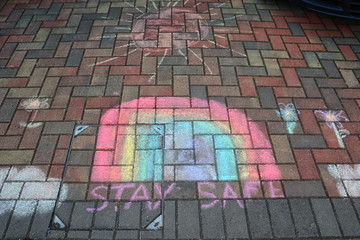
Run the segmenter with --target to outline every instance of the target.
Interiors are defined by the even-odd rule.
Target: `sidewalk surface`
[[[171,239],[243,239],[360,238],[360,23],[356,21],[334,18],[302,9],[285,0],[135,0],[0,0],[0,238],[7,239]]]

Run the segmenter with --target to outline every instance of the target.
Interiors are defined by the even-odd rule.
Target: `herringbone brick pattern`
[[[7,0],[0,3],[0,236],[7,239],[30,237],[35,238],[123,239],[138,238],[249,238],[360,237],[360,96],[360,22],[334,18],[308,11],[285,0],[266,1],[260,0],[136,0]],[[176,182],[176,188],[168,183],[167,222],[163,231],[151,232],[138,230],[149,224],[160,208],[149,208],[145,200],[148,191],[152,201],[164,195],[152,181],[161,181],[162,177],[168,182]],[[146,166],[154,172],[141,172],[141,163],[149,159],[164,159]],[[58,229],[48,225],[57,215],[67,227]],[[75,139],[74,130],[77,125],[92,125]],[[137,193],[119,190],[126,181]],[[100,212],[101,201],[109,199],[109,206]],[[116,211],[123,204],[129,212]],[[143,192],[143,198],[136,198],[139,189]],[[257,216],[264,213],[265,217],[258,221]],[[234,162],[225,166],[222,160]]]

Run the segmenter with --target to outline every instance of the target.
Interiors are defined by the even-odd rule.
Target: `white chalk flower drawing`
[[[347,117],[345,116],[343,111],[321,110],[316,110],[315,113],[318,118],[323,120],[325,121],[327,126],[331,129],[333,129],[336,136],[339,144],[341,148],[345,148],[344,142],[343,142],[342,138],[343,138],[350,134],[348,130],[346,130],[341,122],[345,121],[349,121]]]
[[[290,103],[286,105],[283,103],[279,103],[279,110],[276,111],[276,113],[286,121],[287,129],[290,134],[293,134],[295,128],[297,123],[298,120],[299,122],[298,114],[300,114],[300,112],[299,111],[295,109],[294,105],[291,103]]]
[[[26,111],[31,112],[34,110],[35,110],[35,112],[31,120],[30,119],[30,123],[26,123],[22,121],[19,124],[20,126],[30,128],[34,128],[38,127],[42,125],[42,122],[33,122],[35,119],[39,109],[45,109],[49,108],[48,98],[43,98],[34,96],[21,103],[21,105]]]

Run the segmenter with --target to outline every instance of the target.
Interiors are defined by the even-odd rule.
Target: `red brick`
[[[65,20],[68,20],[71,14],[72,10],[71,8],[68,9],[62,8],[57,18],[57,20],[61,21],[63,20],[67,21]]]
[[[71,166],[69,166],[66,171],[64,181],[69,182],[87,182],[89,181],[90,171],[90,167]]]
[[[204,60],[205,70],[205,74],[208,75],[220,75],[219,70],[219,66],[218,61],[216,57],[204,57],[203,60]]]
[[[324,46],[325,45],[319,44],[299,44],[300,50],[303,51],[326,51],[326,50]]]
[[[285,17],[285,20],[288,22],[303,23],[307,23],[309,22],[308,18],[304,17]]]
[[[214,28],[214,32],[215,34],[218,33],[223,33],[227,34],[232,33],[239,33],[239,28],[237,27],[212,27]]]
[[[225,96],[223,97],[232,96],[240,96],[240,92],[238,87],[236,86],[208,86],[208,95],[211,96]]]
[[[52,164],[64,164],[66,161],[68,150],[60,149],[56,149],[53,159]]]
[[[19,149],[34,149],[36,148],[42,131],[43,125],[40,126],[36,128],[26,128],[26,129],[19,147]]]
[[[302,124],[303,128],[305,134],[321,134],[320,129],[317,123],[316,119],[312,110],[301,110],[299,116],[300,120]]]
[[[6,132],[9,125],[9,123],[0,123],[0,135],[5,135]]]
[[[308,39],[306,37],[294,36],[282,36],[283,41],[286,43],[308,43]]]
[[[93,97],[88,99],[86,104],[86,108],[111,108],[115,106],[119,101],[118,97]]]
[[[246,34],[229,34],[229,40],[232,41],[255,41],[254,35]]]
[[[265,122],[248,122],[250,131],[251,137],[253,144],[254,148],[270,148],[272,147],[270,142],[268,133],[267,131]],[[259,134],[259,131],[264,135],[260,137],[258,134]]]
[[[304,32],[309,40],[310,43],[322,43],[321,39],[319,37],[316,32],[317,31],[311,30],[304,30]]]
[[[303,58],[301,51],[300,52],[299,48],[297,44],[285,44],[291,58]]]
[[[188,61],[189,65],[203,65],[202,57],[202,53],[201,49],[189,49],[188,54]]]
[[[140,66],[111,66],[110,73],[110,75],[139,75],[140,73]]]
[[[1,88],[16,87],[14,88],[21,87],[26,87],[27,84],[29,80],[29,78],[5,78],[0,80],[0,86]]]
[[[59,138],[59,140],[57,145],[57,149],[69,149],[71,141],[72,136],[70,135],[61,135]]]
[[[269,40],[266,33],[264,28],[253,28],[253,30],[255,37],[256,41],[265,41],[265,42],[269,41]]]
[[[275,50],[285,50],[285,46],[280,36],[269,36],[271,44],[272,44],[272,48]]]
[[[305,97],[305,94],[302,88],[298,88],[292,87],[294,88],[286,87],[273,87],[275,95],[277,98],[284,97]]]
[[[280,66],[281,67],[290,67],[294,68],[299,67],[307,67],[307,62],[306,64],[305,60],[289,59],[278,59]]]
[[[313,158],[310,150],[305,149],[303,150],[292,150],[294,151],[294,155],[296,159],[297,165],[302,179],[306,180],[313,179],[320,179],[320,177],[318,173],[316,165]]]
[[[63,172],[64,168],[64,165],[52,165],[49,172],[48,178],[51,179],[61,179],[62,177]]]
[[[240,29],[240,33],[247,34],[247,33],[250,34],[252,33],[252,27],[251,29],[249,21],[237,21],[239,29]]]
[[[294,100],[296,108],[301,109],[325,109],[325,102],[322,100],[324,99],[317,99],[311,98],[303,99],[299,98]]]
[[[360,123],[358,122],[342,122],[343,127],[348,130],[351,134],[360,134]]]
[[[188,47],[191,48],[215,48],[215,44],[213,42],[205,41],[198,41],[188,40],[187,43]]]
[[[32,120],[36,122],[41,121],[56,121],[63,120],[64,114],[65,114],[65,110],[63,109],[48,109],[46,110],[39,110],[33,111],[31,118]]]
[[[7,65],[6,66],[7,68],[16,67],[17,67],[17,68],[21,66],[23,60],[26,54],[26,51],[14,51],[14,52],[11,57]]]
[[[320,37],[342,37],[342,36],[341,32],[337,31],[324,31],[318,30],[317,33]]]
[[[316,12],[308,11],[306,11],[306,14],[309,19],[312,23],[321,23],[321,20]]]
[[[294,68],[282,68],[283,75],[286,81],[287,85],[288,86],[301,86],[301,84],[297,74]]]
[[[352,161],[355,163],[360,163],[360,141],[358,136],[355,136],[351,135],[344,138],[343,139],[344,142],[346,146],[346,148],[351,157]]]
[[[348,25],[338,25],[338,27],[344,37],[351,37],[351,38],[355,37],[353,33],[349,27]]]
[[[42,136],[40,140],[39,144],[37,148],[36,153],[33,160],[33,164],[50,164],[52,160],[53,154],[55,150],[56,145],[58,138],[58,136]]]
[[[337,140],[337,138],[334,130],[329,128],[326,123],[322,122],[319,123],[319,124],[323,135],[328,147],[331,148],[340,148],[340,146]]]
[[[360,99],[360,89],[337,89],[336,91],[339,98],[349,98]]]
[[[153,85],[155,84],[156,76],[150,75],[131,76],[129,76],[128,74],[124,79],[124,85]]]
[[[354,60],[358,60],[357,56],[355,54],[352,49],[349,45],[338,45],[338,47],[347,61],[348,59],[349,61]]]
[[[272,87],[275,86],[286,86],[283,77],[255,77],[255,80],[256,86],[268,86]]]
[[[350,163],[351,161],[349,156],[346,150],[342,150],[324,149],[313,149],[313,154],[316,162],[319,163]]]
[[[229,48],[229,43],[227,37],[227,35],[225,34],[216,34],[214,35],[215,39],[216,45],[218,48]]]
[[[39,67],[60,67],[64,66],[66,62],[66,58],[55,58],[51,59],[39,59],[36,66]],[[61,70],[60,71],[61,73]]]
[[[30,113],[26,111],[22,110],[18,110],[13,117],[12,120],[11,124],[7,132],[7,135],[22,135],[25,129],[23,126],[20,126],[20,122],[27,123]]]
[[[170,86],[141,86],[140,89],[140,96],[172,96],[172,87]]]
[[[325,30],[325,26],[323,24],[307,23],[302,23],[301,26],[304,30]]]
[[[267,34],[270,35],[286,35],[291,36],[292,34],[290,30],[288,29],[266,29]]]
[[[275,23],[278,29],[279,28],[288,28],[288,25],[284,18],[284,16],[275,16],[277,17],[273,17]]]
[[[61,27],[65,27],[67,23],[67,21],[44,21],[41,26],[43,28],[52,28]]]
[[[257,96],[257,94],[253,79],[252,77],[242,77],[238,76],[239,84],[241,91],[241,96]]]
[[[254,29],[254,27],[257,28],[255,27],[264,28],[275,28],[275,24],[272,22],[263,22],[251,21],[251,25]]]
[[[276,16],[294,16],[294,13],[292,11],[278,10],[270,10],[271,14],[271,15]]]
[[[32,41],[34,37],[34,35],[17,35],[13,36],[9,36],[8,40],[6,41],[9,42],[17,42],[15,43],[22,42],[32,42]]]
[[[360,110],[358,106],[354,100],[342,100],[342,103],[348,116],[351,122],[352,121],[360,121]]]
[[[0,149],[16,149],[19,144],[21,137],[22,136],[0,136]]]
[[[190,84],[193,85],[221,85],[221,80],[220,76],[197,76],[194,75],[190,76]]]
[[[66,113],[65,120],[81,120],[85,104],[85,98],[71,98],[70,101],[68,109]]]

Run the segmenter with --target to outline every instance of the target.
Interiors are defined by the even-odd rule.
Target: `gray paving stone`
[[[237,74],[241,76],[267,76],[266,70],[265,67],[236,67]]]
[[[72,96],[85,97],[89,97],[93,96],[94,97],[99,96],[103,96],[105,92],[105,86],[78,86],[74,87],[74,88]]]
[[[329,199],[310,199],[315,215],[316,221],[320,229],[320,233],[322,237],[341,237],[341,233],[337,222],[330,202]]]
[[[145,228],[158,217],[161,213],[161,209],[160,205],[157,209],[153,209],[152,207],[154,204],[150,202],[151,203],[145,202],[140,202],[142,203],[141,210],[141,227],[144,228]],[[151,204],[152,209],[149,209],[149,204]]]
[[[306,68],[297,68],[296,70],[299,77],[326,77],[326,74],[324,70],[322,69]]]
[[[117,94],[121,94],[122,89],[123,77],[124,76],[110,76],[109,75],[108,80],[106,85],[105,96],[112,96]]]
[[[164,238],[162,236],[162,231],[155,231],[151,230],[147,230],[145,231],[140,231],[140,239],[160,239]]]
[[[104,37],[101,39],[100,48],[113,48],[114,46],[114,45],[116,38],[116,34],[105,34],[102,36],[106,36],[108,37]]]
[[[138,235],[139,233],[139,231],[135,230],[121,230],[116,232],[115,239],[139,239]]]
[[[204,74],[204,70],[202,66],[174,66],[173,69],[174,74],[177,75],[202,75]]]
[[[44,49],[55,49],[57,48],[59,43],[61,39],[61,35],[50,35],[47,40],[44,46]],[[52,55],[53,57],[53,54]]]
[[[301,80],[303,87],[308,98],[309,97],[321,97],[321,95],[318,87],[315,82],[313,78],[303,78],[299,79]]]
[[[16,110],[17,106],[19,102],[19,100],[17,99],[5,99],[0,109],[0,122],[10,122]]]
[[[69,165],[91,165],[93,160],[94,151],[78,150],[75,150],[71,151],[69,162]]]
[[[140,227],[140,220],[141,207],[141,203],[139,202],[133,202],[128,210],[121,208],[119,214],[119,219],[118,228],[121,229],[139,229]],[[122,206],[125,204],[121,204]]]
[[[90,33],[93,22],[92,20],[84,20],[80,21],[80,23],[78,27],[77,33]]]
[[[317,228],[311,208],[309,201],[310,200],[304,199],[289,199],[290,203],[292,215],[294,219],[297,237],[304,237],[308,238],[313,237],[319,237],[318,231]]]
[[[82,59],[82,55],[83,57],[84,50],[80,49],[72,49],[69,54],[66,62],[66,66],[73,67],[80,66]]]
[[[72,230],[68,232],[67,238],[72,239],[89,239],[90,232],[88,231]]]
[[[177,211],[178,215],[178,238],[184,238],[188,239],[192,238],[199,239],[200,237],[199,213],[198,206],[198,201],[178,201]]]
[[[221,78],[223,85],[238,85],[238,80],[236,75],[235,68],[233,67],[227,67],[221,66],[220,68],[221,74]]]
[[[219,65],[222,66],[247,66],[248,64],[248,62],[246,58],[242,58],[228,57],[220,57],[219,60]]]
[[[244,42],[244,48],[247,49],[254,49],[271,50],[272,48],[272,47],[270,43],[262,42]]]
[[[325,191],[320,181],[283,181],[285,193],[287,197],[325,197],[326,195]]]
[[[73,229],[88,229],[92,227],[93,212],[89,212],[85,209],[90,208],[94,208],[96,203],[92,202],[76,202],[74,206],[73,212],[71,218],[70,228]]]
[[[190,91],[192,99],[195,98],[203,99],[207,99],[207,95],[206,88],[205,86],[191,86],[190,89]],[[191,103],[194,104],[194,102]]]
[[[66,231],[62,230],[49,230],[48,235],[47,233],[47,238],[50,239],[65,239],[66,233]]]
[[[319,61],[317,56],[316,53],[312,52],[302,52],[303,55],[307,63],[310,68],[322,68],[320,61]]]
[[[337,217],[343,232],[344,236],[349,237],[351,237],[360,236],[360,225],[359,220],[357,217],[354,209],[349,198],[340,198],[336,199],[332,199],[332,200]]]
[[[180,56],[179,57],[167,56],[169,57],[164,57],[164,59],[161,64],[162,65],[187,65],[187,61],[184,57]]]
[[[164,236],[165,239],[176,239],[176,202],[174,201],[165,201],[164,212]]]
[[[255,4],[247,3],[245,4],[244,5],[246,12],[246,14],[250,15],[253,14],[258,14],[256,5]]]
[[[237,200],[226,200],[226,206],[224,209],[224,214],[226,226],[225,225],[226,229],[227,238],[237,239],[239,238],[248,239],[249,235],[247,226],[247,222],[244,208],[241,208],[238,203]],[[243,201],[241,201],[242,205],[244,205]]]
[[[15,201],[13,200],[11,201],[0,201],[0,236],[1,240],[4,234],[9,220],[13,209],[15,205]]]
[[[258,9],[259,14],[261,19],[261,21],[273,21],[272,16],[273,15],[271,15],[269,10],[262,9]]]
[[[205,49],[207,48],[203,49],[203,56],[206,57],[210,56],[211,57],[227,57],[231,56],[231,51],[228,49],[219,48],[215,49]],[[209,39],[207,40],[211,40],[213,39]]]
[[[197,193],[197,187],[196,183],[192,182],[177,182],[175,187],[166,197],[166,199],[196,199]],[[169,186],[169,184],[165,184],[165,188],[163,189],[167,189]]]
[[[51,219],[53,210],[55,205],[55,201],[53,200],[40,200],[38,203],[35,215],[32,224],[31,229],[29,235],[32,238],[40,238],[44,239],[46,236],[48,228],[50,224]]]
[[[75,124],[74,122],[46,122],[45,125],[43,132],[43,134],[72,134],[74,130]]]
[[[341,78],[341,75],[336,66],[333,60],[322,60],[321,63],[326,72],[329,77],[340,78]]]
[[[202,226],[202,230],[203,236],[206,239],[213,238],[220,239],[225,238],[224,225],[224,223],[222,213],[222,206],[221,204],[217,204],[212,207],[205,209],[201,209],[201,215],[202,223],[201,221]],[[212,202],[211,200],[204,200],[199,202],[202,204],[208,204]]]
[[[344,80],[342,79],[320,78],[316,78],[316,83],[317,83],[319,87],[324,87],[341,88],[346,88],[347,86]]]
[[[317,54],[319,58],[319,59],[332,60],[344,60],[344,58],[342,54],[341,53],[325,52],[318,52]]]
[[[31,50],[27,52],[26,57],[27,58],[53,58],[55,51],[56,50]]]
[[[339,99],[336,94],[334,89],[330,89],[326,88],[327,89],[321,89],[321,92],[323,96],[325,101],[328,108],[329,109],[343,109],[342,105]]]
[[[327,148],[325,141],[322,135],[292,135],[290,136],[289,137],[290,141],[293,148]]]
[[[338,52],[340,51],[336,45],[336,44],[332,38],[320,38],[327,51],[331,51]]]
[[[355,208],[359,219],[360,219],[360,198],[352,198],[353,203],[354,207]]]
[[[72,202],[60,202],[59,208],[58,206],[55,213],[57,213],[56,214],[64,224],[68,227],[70,226],[70,221],[71,215],[73,208],[74,203]]]
[[[9,226],[7,230],[5,239],[18,238],[25,238],[27,234],[28,230],[30,226],[32,217],[35,211],[36,206],[37,202],[35,201],[27,201],[19,200],[16,204],[13,214],[11,218]]]
[[[94,228],[97,229],[114,229],[115,227],[116,221],[116,217],[115,206],[117,206],[117,203],[115,202],[110,202],[106,208],[101,211],[99,211],[95,212],[94,217],[95,218],[94,223]],[[101,206],[104,203],[100,203]],[[98,206],[99,208],[99,203]]]
[[[257,88],[259,93],[260,101],[262,108],[278,108],[276,99],[273,91],[271,87],[259,87]]]
[[[272,234],[269,216],[268,213],[265,200],[247,200],[246,203],[246,207],[248,218],[248,222],[250,230],[251,237],[254,238],[272,238]]]
[[[289,207],[286,199],[278,199],[274,200],[268,200],[268,204],[269,208],[271,222],[274,235],[275,238],[290,238],[295,237],[294,224],[293,224],[291,216]]]
[[[305,36],[305,34],[303,30],[302,29],[301,25],[298,23],[288,23],[288,25],[291,31],[294,36]]]
[[[113,231],[99,230],[93,230],[91,234],[91,239],[97,239],[101,240],[106,239],[113,239],[114,232]]]

